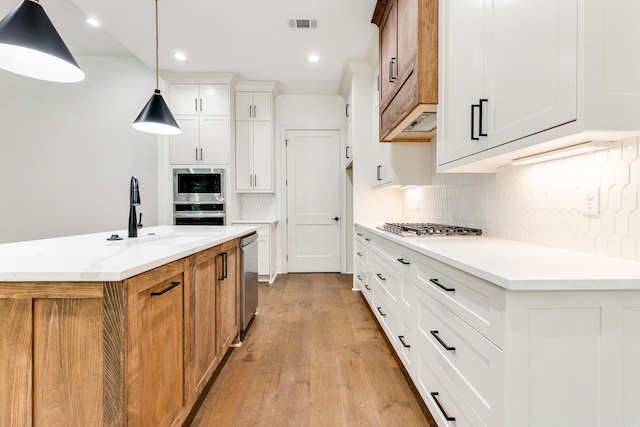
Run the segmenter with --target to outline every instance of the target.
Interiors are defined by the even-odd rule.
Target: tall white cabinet
[[[176,82],[169,84],[169,103],[170,109],[183,133],[173,136],[170,138],[171,163],[178,165],[225,165],[230,163],[230,129],[229,114],[230,108],[229,89],[230,85],[226,83],[213,84]]]
[[[492,171],[514,159],[592,140],[617,140],[640,133],[640,125],[636,118],[640,113],[640,60],[629,52],[637,51],[638,43],[633,24],[640,19],[640,6],[625,0],[558,1],[554,0],[526,0],[515,3],[509,0],[477,1],[464,0],[453,2],[440,0],[439,50],[440,86],[438,113],[438,165],[440,171]]]
[[[260,83],[240,82],[236,87],[235,97],[236,161],[236,192],[273,192],[273,155],[273,120],[275,92],[275,83]]]

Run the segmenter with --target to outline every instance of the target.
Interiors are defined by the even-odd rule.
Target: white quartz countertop
[[[235,220],[231,222],[234,224],[275,224],[279,221],[276,219],[258,219],[256,220]]]
[[[127,238],[127,229],[90,234],[39,240],[0,244],[0,282],[59,281],[87,282],[92,281],[120,281],[203,250],[252,233],[258,229],[254,226],[157,226],[138,229],[138,238]],[[117,234],[124,239],[111,241],[106,240],[113,234]]]
[[[376,228],[379,224],[366,224],[355,224],[374,234],[378,235],[509,290],[611,290],[640,289],[640,262],[596,255],[515,241],[484,236],[436,237],[400,237]]]

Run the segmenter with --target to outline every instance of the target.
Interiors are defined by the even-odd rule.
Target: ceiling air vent
[[[293,29],[316,29],[317,27],[317,20],[315,19],[290,19],[289,22],[289,27]]]

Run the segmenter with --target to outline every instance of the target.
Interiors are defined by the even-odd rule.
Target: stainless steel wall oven
[[[225,190],[225,170],[220,168],[173,168],[173,190],[174,224],[179,225],[225,225],[226,221]]]

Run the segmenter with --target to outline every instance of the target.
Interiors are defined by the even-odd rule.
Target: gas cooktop
[[[482,235],[482,230],[473,228],[458,226],[454,226],[442,224],[426,223],[386,223],[383,225],[376,228],[404,237],[411,237],[418,236],[422,237],[439,236],[478,236]]]

